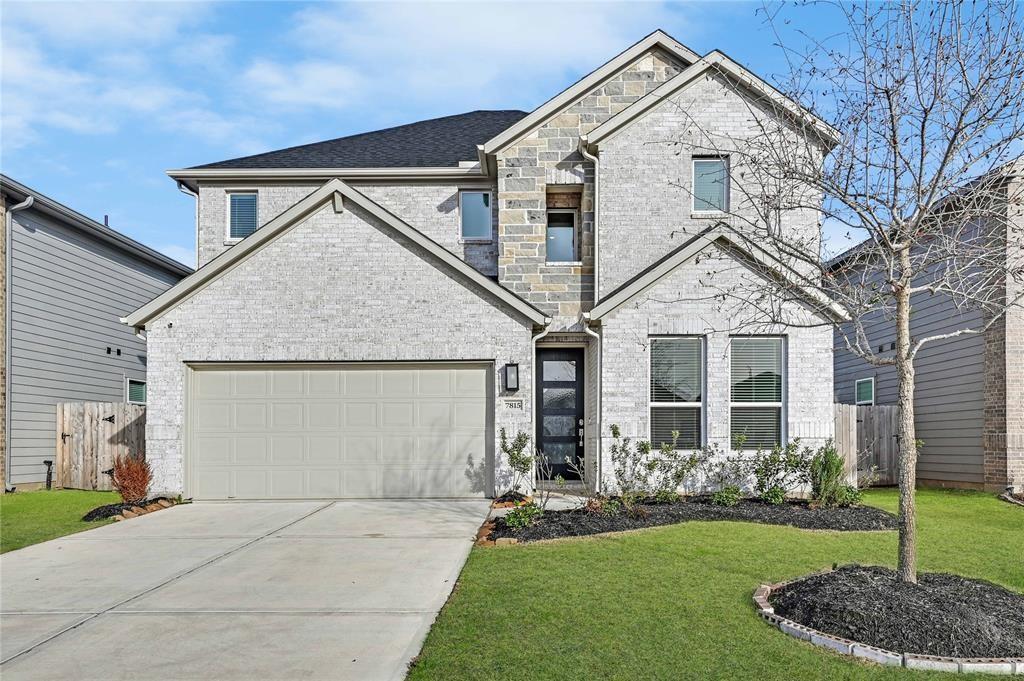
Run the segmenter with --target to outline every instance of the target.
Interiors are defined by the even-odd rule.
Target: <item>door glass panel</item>
[[[575,388],[543,388],[543,408],[546,409],[566,410],[575,409],[576,403],[576,392]]]
[[[576,361],[555,361],[547,360],[543,362],[543,381],[565,381],[572,382],[576,380]]]
[[[548,436],[576,436],[575,416],[543,416],[543,435]]]
[[[545,458],[551,465],[564,465],[575,461],[576,451],[576,447],[575,443],[548,443],[543,445],[543,450]]]

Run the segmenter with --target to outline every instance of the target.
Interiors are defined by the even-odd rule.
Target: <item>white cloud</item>
[[[199,24],[207,15],[210,6],[199,2],[132,2],[118,1],[96,2],[39,2],[16,1],[4,3],[4,22],[10,26],[10,32],[24,30],[52,40],[65,47],[77,47],[84,46],[106,48],[113,46],[121,48],[131,45],[160,44],[176,37],[183,27]]]
[[[155,248],[160,252],[190,267],[194,267],[196,262],[196,253],[194,248],[190,247],[185,247],[175,244],[165,244]]]
[[[280,64],[262,59],[253,62],[243,75],[245,86],[251,94],[272,103],[288,107],[317,107],[331,109],[345,108],[359,98],[364,83],[356,69],[328,61],[302,61],[292,64]]]

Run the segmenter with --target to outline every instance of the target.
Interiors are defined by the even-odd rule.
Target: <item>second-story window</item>
[[[728,184],[728,168],[727,159],[720,157],[713,158],[693,158],[693,211],[698,212],[724,212],[728,210],[729,189]]]
[[[228,240],[235,240],[243,239],[257,230],[258,224],[257,192],[229,192],[228,197]]]
[[[576,211],[571,209],[556,209],[547,211],[546,246],[546,262],[575,262],[579,260],[578,239],[576,223]]]
[[[490,241],[492,237],[492,222],[491,193],[487,191],[463,191],[459,193],[460,203],[461,238],[465,240],[480,241]]]

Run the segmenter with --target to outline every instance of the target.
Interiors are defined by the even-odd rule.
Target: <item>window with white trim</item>
[[[492,212],[491,193],[487,191],[462,191],[459,193],[461,236],[462,240],[479,241],[492,241]]]
[[[650,340],[650,441],[655,450],[665,443],[672,444],[674,431],[679,432],[676,449],[698,449],[702,444],[704,355],[702,337],[657,337]]]
[[[228,232],[227,236],[229,240],[239,240],[245,238],[257,230],[258,226],[258,196],[256,192],[248,191],[233,191],[228,193]]]
[[[147,385],[145,381],[133,379],[127,379],[126,384],[126,401],[130,403],[141,404],[145,404],[147,397]]]
[[[870,378],[858,379],[855,382],[855,403],[858,405],[874,405],[875,393],[874,377],[868,377]]]
[[[733,445],[742,449],[770,449],[783,444],[784,382],[784,345],[782,337],[759,336],[743,336],[731,338],[730,401],[730,434]]]
[[[727,159],[723,157],[714,157],[710,158],[693,158],[693,164],[692,211],[697,212],[724,212],[728,210],[729,188]]]

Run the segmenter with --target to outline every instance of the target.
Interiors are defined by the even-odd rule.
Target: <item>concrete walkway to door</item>
[[[4,681],[63,678],[116,680],[125,679],[401,679],[453,587],[488,507],[485,501],[347,501],[343,502],[211,503],[185,505],[7,553],[0,557],[0,671]]]

